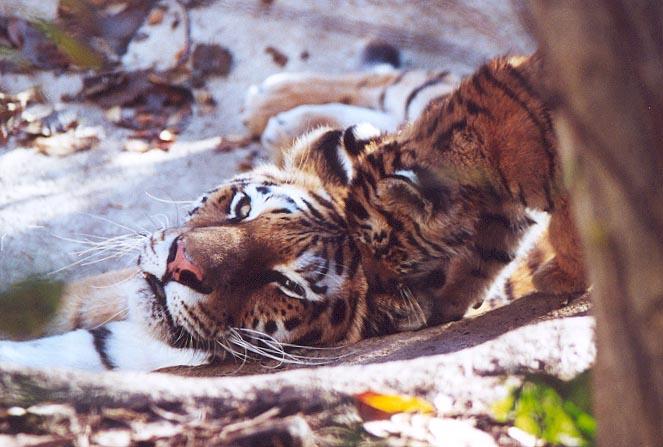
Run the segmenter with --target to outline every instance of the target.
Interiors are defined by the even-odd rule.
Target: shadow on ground
[[[560,318],[574,317],[587,315],[591,307],[588,294],[577,296],[556,296],[536,293],[522,298],[507,305],[474,317],[414,332],[406,332],[365,340],[352,345],[330,350],[312,351],[310,357],[312,362],[322,357],[333,357],[337,360],[326,362],[323,366],[358,365],[375,364],[448,354],[464,350],[487,342],[518,328],[544,321]],[[274,361],[256,361],[243,363],[239,360],[231,359],[219,365],[198,367],[181,367],[167,368],[161,371],[188,376],[213,376],[266,374],[305,367],[305,365],[279,364]]]

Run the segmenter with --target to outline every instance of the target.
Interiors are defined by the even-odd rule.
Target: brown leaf
[[[360,416],[365,420],[371,420],[388,419],[391,415],[399,413],[423,413],[428,414],[434,412],[434,408],[431,404],[424,400],[415,396],[409,396],[394,394],[383,394],[370,391],[367,391],[362,393],[354,395]]]

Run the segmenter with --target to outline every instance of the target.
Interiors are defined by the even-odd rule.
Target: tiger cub
[[[429,325],[460,318],[472,304],[479,299],[500,271],[514,259],[516,247],[531,222],[526,209],[542,210],[551,215],[545,238],[505,285],[506,294],[532,292],[531,287],[541,292],[561,294],[583,291],[587,287],[580,244],[569,210],[569,196],[562,183],[552,116],[542,95],[546,79],[541,58],[535,55],[529,57],[496,58],[461,82],[447,72],[397,71],[373,74],[331,75],[277,75],[249,93],[246,108],[246,124],[256,134],[262,133],[263,144],[278,151],[301,132],[318,125],[344,126],[353,122],[367,122],[387,132],[359,141],[351,130],[339,135],[332,151],[326,144],[318,162],[334,166],[339,182],[347,186],[345,209],[351,232],[362,249],[367,270],[371,272],[373,285],[393,294],[407,290],[426,310]],[[320,138],[336,138],[327,133]]]

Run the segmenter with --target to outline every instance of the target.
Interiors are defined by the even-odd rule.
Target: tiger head
[[[387,333],[423,324],[423,316],[417,324],[412,322],[412,305],[372,285],[368,273],[370,265],[349,224],[345,209],[352,168],[343,146],[344,131],[319,129],[301,139],[287,152],[280,166],[266,165],[232,179],[201,196],[184,225],[152,234],[142,248],[138,263],[146,282],[141,298],[131,305],[137,321],[146,321],[151,331],[173,345],[192,343],[209,347],[206,343],[223,342],[229,332],[240,331],[282,343],[305,345],[328,345],[339,341],[350,342],[372,335]]]
[[[138,263],[147,281],[146,297],[138,306],[153,330],[172,343],[189,338],[201,342],[221,341],[230,330],[254,331],[281,343],[325,345],[424,326],[431,308],[427,289],[442,285],[454,246],[460,251],[468,231],[448,224],[446,217],[467,212],[462,200],[457,200],[453,188],[433,178],[415,156],[370,126],[358,125],[344,131],[321,128],[306,135],[285,152],[280,166],[266,165],[236,177],[205,194],[190,213],[190,217],[183,227],[157,232],[146,243]]]

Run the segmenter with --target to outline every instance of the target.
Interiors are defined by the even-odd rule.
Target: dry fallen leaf
[[[415,396],[408,396],[393,394],[383,394],[369,391],[354,395],[357,402],[357,408],[361,417],[365,420],[388,419],[392,414],[403,413],[420,413],[429,414],[434,412],[434,407],[428,402]]]
[[[405,442],[409,445],[415,445],[419,443],[423,445],[436,445],[448,447],[496,447],[496,443],[491,435],[475,427],[471,420],[460,420],[445,418],[439,418],[423,414],[395,414],[388,420],[366,422],[363,426],[368,433],[376,437],[384,439],[397,439]]]
[[[37,137],[34,141],[34,146],[38,151],[47,155],[64,156],[77,152],[90,149],[100,141],[101,137],[101,129],[93,127],[79,127],[48,137]]]

